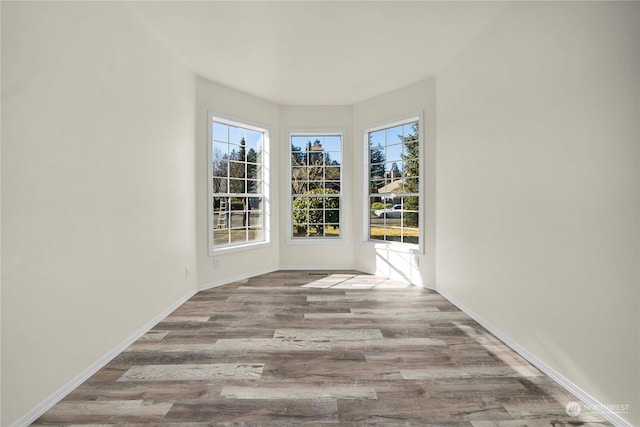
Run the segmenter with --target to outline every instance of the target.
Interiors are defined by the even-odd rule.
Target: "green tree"
[[[243,137],[240,142],[240,148],[237,150],[233,149],[230,154],[230,159],[232,160],[229,164],[229,174],[231,179],[230,182],[230,192],[235,193],[244,193],[247,191],[245,178],[247,177],[246,162],[246,151],[245,147],[246,143]]]
[[[412,131],[403,137],[404,148],[402,158],[405,164],[404,169],[404,185],[403,192],[408,195],[404,197],[403,210],[405,211],[403,215],[403,223],[405,227],[418,227],[419,193],[419,177],[420,173],[419,168],[419,133],[418,122],[412,123]]]
[[[257,157],[257,153],[252,147],[247,153],[246,160],[247,158],[247,178],[252,179],[258,179],[258,172]]]
[[[383,146],[378,145],[378,146],[370,148],[370,183],[369,194],[377,194],[380,187],[384,186],[385,168],[385,155]]]
[[[304,196],[297,197],[293,203],[293,222],[297,229],[298,234],[311,233],[311,227],[315,227],[317,236],[324,236],[324,225],[328,223],[339,223],[339,198],[330,196],[333,194],[340,194],[337,190],[326,188],[317,188],[308,191]]]

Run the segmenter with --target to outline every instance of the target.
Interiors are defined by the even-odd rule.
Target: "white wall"
[[[516,2],[507,6],[496,19],[437,76],[437,288],[460,302],[603,404],[631,404],[630,413],[620,415],[634,425],[640,425],[639,271],[639,125],[640,29],[639,3],[581,2]]]
[[[195,204],[194,161],[195,79],[122,4],[103,2],[2,2],[2,426],[11,424],[45,400],[175,302],[195,289],[197,278],[185,279],[185,266],[195,267]]]
[[[284,268],[354,268],[353,241],[359,236],[354,229],[355,222],[352,214],[354,210],[353,183],[353,146],[354,140],[352,130],[353,110],[352,106],[281,106],[280,111],[281,138],[280,142],[281,162],[280,172],[278,176],[282,202],[281,206],[280,225],[282,232],[280,252],[280,265]],[[290,186],[289,155],[290,146],[289,135],[293,131],[343,131],[343,149],[342,170],[343,174],[341,216],[342,224],[341,233],[342,241],[290,241],[290,227],[287,223],[290,218],[291,203],[289,190]]]
[[[435,142],[436,129],[435,102],[435,78],[430,78],[417,83],[354,105],[354,159],[353,166],[355,211],[353,211],[356,236],[354,246],[356,267],[363,271],[401,280],[407,280],[419,286],[435,287]],[[363,241],[364,199],[361,195],[365,194],[364,183],[364,168],[366,156],[365,152],[364,131],[369,128],[412,116],[422,112],[423,122],[424,153],[422,159],[424,166],[424,175],[421,179],[425,199],[424,203],[425,209],[421,216],[422,225],[425,231],[424,254],[414,255],[393,245],[375,244]]]
[[[280,224],[278,220],[280,191],[277,172],[282,162],[279,144],[279,106],[269,102],[198,77],[197,82],[196,132],[197,174],[196,184],[197,198],[196,212],[197,234],[198,273],[200,288],[206,288],[238,279],[252,276],[279,268]],[[209,257],[209,248],[207,227],[209,226],[207,205],[208,201],[208,116],[209,112],[224,118],[232,119],[250,124],[255,124],[269,129],[272,185],[271,186],[271,217],[268,221],[272,242],[271,246],[222,254],[215,257],[220,266],[214,269],[214,257]]]
[[[2,377],[2,368],[1,370],[2,362],[2,288],[2,243],[1,245],[2,240],[1,236],[2,232],[2,228],[0,225],[0,425],[2,422],[2,395],[1,391]],[[1,118],[2,114],[2,102],[0,102],[0,223],[1,225],[2,211],[1,207],[2,205],[1,198],[2,178],[1,158],[2,146],[2,122]],[[0,35],[2,30],[2,8],[0,5]],[[0,80],[1,82],[2,70],[1,64],[2,60],[0,55]]]

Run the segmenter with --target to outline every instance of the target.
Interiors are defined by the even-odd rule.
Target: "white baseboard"
[[[210,289],[232,283],[238,281],[244,280],[264,274],[265,274],[280,270],[280,267],[274,267],[261,270],[244,273],[239,275],[209,283],[200,285],[198,287],[198,291],[202,291]]]
[[[435,290],[456,306],[462,311],[486,329],[492,334],[538,369],[551,378],[589,407],[603,409],[597,413],[615,426],[620,427],[634,427],[614,412],[610,410],[593,397],[524,348],[497,329],[492,325],[462,303],[444,291],[436,289]]]
[[[106,354],[84,371],[66,384],[44,401],[15,422],[12,426],[17,427],[28,426],[59,402],[71,392],[83,383],[141,337],[145,334],[176,309],[197,293],[195,290],[189,292],[163,311],[132,335],[126,339]]]

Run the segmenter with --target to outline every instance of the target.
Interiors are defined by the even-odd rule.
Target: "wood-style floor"
[[[564,407],[576,399],[435,292],[356,272],[331,272],[327,277],[298,271],[279,271],[199,293],[36,421],[36,425],[58,424],[237,425],[257,426],[330,425],[421,425],[490,427],[505,426],[611,425],[592,414],[570,417]]]

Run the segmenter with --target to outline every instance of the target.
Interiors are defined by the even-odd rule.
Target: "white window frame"
[[[345,133],[344,129],[328,130],[326,129],[320,130],[297,129],[288,131],[287,148],[287,154],[288,158],[287,165],[287,185],[288,191],[286,215],[287,223],[286,229],[287,233],[287,243],[292,244],[312,245],[334,244],[344,242],[344,235],[345,231],[343,228],[345,212],[343,193],[344,195],[344,155]],[[340,192],[337,196],[339,200],[339,217],[340,237],[293,237],[293,193],[291,184],[292,176],[291,145],[291,141],[293,136],[340,136],[341,141],[340,152],[341,161],[340,164]]]
[[[375,246],[376,248],[420,254],[424,254],[425,242],[425,196],[424,191],[426,178],[424,169],[425,165],[425,134],[424,127],[423,112],[414,114],[383,122],[376,123],[365,128],[363,132],[364,161],[363,182],[363,190],[362,243],[369,244]],[[369,192],[370,170],[370,149],[369,133],[377,131],[418,121],[419,153],[419,187],[418,191],[419,201],[419,231],[418,236],[419,240],[418,244],[390,241],[372,240],[369,238],[370,226],[370,196]]]
[[[207,183],[208,195],[207,203],[208,225],[208,251],[210,257],[217,256],[223,254],[271,246],[271,238],[270,231],[271,227],[270,204],[270,181],[271,177],[270,166],[270,130],[268,126],[242,119],[229,117],[209,111],[207,125],[207,139],[208,153],[207,157],[208,165]],[[262,183],[262,191],[263,207],[262,224],[263,238],[262,240],[218,247],[214,247],[214,225],[213,199],[214,195],[213,190],[213,144],[212,125],[213,121],[223,124],[242,128],[263,133],[263,153],[262,166],[263,170]]]

